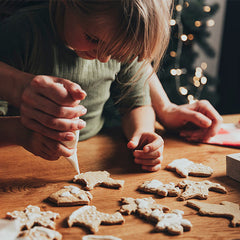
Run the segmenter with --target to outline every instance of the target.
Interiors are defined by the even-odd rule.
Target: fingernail
[[[74,140],[75,137],[74,134],[72,134],[68,133],[67,135],[66,133],[65,140],[70,141]]]
[[[146,153],[150,151],[150,147],[146,146],[146,148],[145,146],[143,150],[145,151],[143,152],[147,152]]]
[[[82,108],[81,112],[82,114],[86,114],[87,113],[87,109],[86,108]]]
[[[82,120],[79,120],[78,127],[78,128],[82,128],[86,126],[86,122]]]

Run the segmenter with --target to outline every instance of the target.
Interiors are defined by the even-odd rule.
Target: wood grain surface
[[[112,129],[109,131],[98,135],[88,140],[78,143],[78,155],[81,172],[100,170],[106,170],[110,172],[112,178],[125,180],[124,188],[119,190],[98,187],[92,190],[93,199],[91,204],[96,206],[99,211],[109,213],[113,213],[119,209],[119,201],[121,197],[129,197],[140,198],[152,196],[158,203],[169,206],[172,209],[179,209],[185,212],[184,218],[190,220],[193,226],[191,231],[185,232],[179,236],[171,236],[166,233],[152,233],[154,226],[134,216],[126,216],[124,225],[100,226],[97,235],[113,235],[124,240],[145,240],[170,239],[240,239],[240,227],[233,228],[229,226],[229,219],[201,216],[197,215],[197,211],[186,206],[184,201],[176,201],[176,197],[170,197],[160,198],[150,194],[144,194],[136,191],[137,187],[145,180],[157,179],[165,183],[172,182],[176,183],[184,179],[174,173],[164,169],[167,164],[177,158],[187,158],[195,162],[202,163],[213,168],[214,172],[210,178],[188,177],[188,179],[198,181],[207,179],[221,184],[227,188],[228,194],[223,194],[210,191],[208,199],[202,201],[210,203],[219,203],[224,200],[234,202],[240,204],[240,183],[226,176],[226,155],[240,152],[240,149],[203,144],[195,144],[184,141],[176,136],[170,135],[159,130],[163,137],[165,142],[164,155],[164,161],[162,165],[162,169],[157,172],[151,173],[143,172],[138,166],[134,164],[131,152],[126,147],[126,141],[120,129]],[[79,206],[69,207],[57,207],[45,200],[53,192],[57,191],[63,186],[70,184],[74,185],[71,181],[75,172],[69,163],[63,157],[56,161],[47,161],[35,156],[18,146],[7,146],[0,148],[0,218],[4,218],[7,211],[22,210],[29,204],[38,206],[45,210],[50,210],[59,213],[61,217],[57,221],[57,230],[62,234],[64,240],[80,239],[88,233],[85,229],[78,227],[67,228],[67,218],[73,211],[79,208]],[[224,117],[224,122],[236,122],[240,119],[240,115],[229,115]]]

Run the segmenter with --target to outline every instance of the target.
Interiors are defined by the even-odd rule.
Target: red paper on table
[[[230,146],[240,148],[240,121],[238,124],[230,123],[225,123],[221,125],[221,129],[220,130],[215,136],[210,138],[206,143],[211,144],[227,146]]]

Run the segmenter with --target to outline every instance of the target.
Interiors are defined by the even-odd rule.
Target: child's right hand
[[[65,146],[59,142],[44,136],[38,133],[25,128],[25,134],[23,134],[20,138],[20,145],[30,152],[37,156],[39,156],[47,160],[55,160],[60,159],[58,158],[62,156],[67,157],[71,156],[74,152],[74,149],[70,149]]]
[[[85,121],[76,118],[83,116],[87,110],[81,105],[78,103],[86,97],[86,94],[79,85],[68,80],[50,76],[39,75],[34,77],[30,83],[23,92],[22,96],[22,100],[20,108],[21,114],[21,121],[24,126],[51,139],[59,141],[70,141],[74,139],[74,131],[81,129],[85,127]]]

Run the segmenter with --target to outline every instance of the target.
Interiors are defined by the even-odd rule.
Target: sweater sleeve
[[[113,99],[121,114],[124,114],[125,112],[137,107],[151,104],[150,93],[149,89],[148,78],[150,74],[147,67],[143,62],[138,62],[136,58],[132,63],[128,64],[122,64],[120,71],[117,75],[116,79],[113,83],[111,89],[111,95]]]

